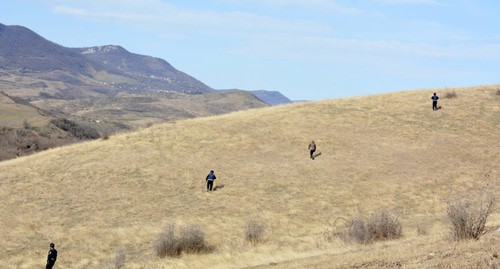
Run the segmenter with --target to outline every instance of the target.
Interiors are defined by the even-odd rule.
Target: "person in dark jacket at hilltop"
[[[438,100],[439,98],[436,94],[435,92],[434,95],[430,98],[433,100],[432,107],[433,111],[439,109],[437,105]]]
[[[316,145],[314,141],[313,141],[309,144],[308,148],[310,151],[310,159],[314,160],[314,153],[316,150]]]
[[[57,250],[55,249],[55,245],[52,243],[49,244],[50,249],[48,253],[46,268],[47,269],[52,269],[57,259]]]
[[[207,186],[207,192],[210,191],[211,193],[213,186],[213,184],[216,178],[216,177],[213,170],[211,170],[209,174],[208,174],[206,178]]]

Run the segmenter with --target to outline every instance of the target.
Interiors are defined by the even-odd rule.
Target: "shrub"
[[[367,227],[366,221],[362,217],[358,216],[351,219],[347,226],[347,230],[345,236],[346,239],[350,239],[358,243],[368,243],[372,240],[371,239],[368,232]]]
[[[395,239],[401,237],[402,233],[402,226],[398,218],[392,215],[386,210],[379,210],[378,212],[374,213],[370,219],[366,219],[362,217],[355,217],[348,223],[345,238],[351,239],[358,243],[369,243],[376,241]]]
[[[157,257],[163,258],[168,255],[169,256],[179,256],[181,253],[181,248],[179,243],[175,235],[175,224],[170,224],[163,232],[159,234],[154,246]]]
[[[190,253],[204,251],[208,249],[205,243],[205,234],[198,225],[190,225],[180,229],[180,236],[176,236],[175,231],[175,224],[171,224],[161,233],[160,233],[155,243],[154,247],[157,257],[163,258],[166,256],[175,257],[179,256],[183,251]]]
[[[457,96],[457,95],[455,91],[450,91],[452,92],[446,92],[445,97],[446,98],[450,99],[458,97]]]
[[[498,95],[500,95],[500,89],[497,89],[495,94]]]
[[[393,216],[386,210],[380,210],[373,215],[371,219],[368,223],[368,229],[371,235],[372,240],[378,241],[381,240],[386,240],[395,239],[401,237],[402,233],[402,226],[400,222],[397,218]]]
[[[245,235],[246,240],[252,243],[256,243],[262,240],[263,234],[264,236],[265,227],[260,221],[254,220],[248,220],[246,224]]]
[[[50,121],[53,124],[59,128],[65,131],[70,133],[74,136],[80,139],[96,139],[100,137],[100,135],[96,130],[91,127],[74,122],[64,118],[60,118],[62,119],[54,119]]]
[[[115,269],[121,269],[125,265],[126,259],[126,255],[125,250],[121,249],[116,252],[116,253],[114,261],[114,265],[113,263]]]
[[[455,240],[470,239],[478,239],[484,233],[486,221],[491,211],[494,201],[494,196],[489,196],[480,202],[474,202],[472,199],[468,198],[458,201],[453,202],[448,204],[447,213],[448,217],[451,222],[451,229]]]
[[[181,249],[187,252],[198,252],[202,251],[206,248],[205,241],[205,237],[204,233],[198,225],[193,224],[181,229],[180,235],[179,242]]]

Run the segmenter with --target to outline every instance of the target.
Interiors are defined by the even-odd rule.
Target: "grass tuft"
[[[260,222],[260,221],[255,220],[251,219],[253,220],[249,220],[246,222],[245,231],[245,239],[250,242],[254,244],[257,243],[262,240],[265,230],[265,225]]]

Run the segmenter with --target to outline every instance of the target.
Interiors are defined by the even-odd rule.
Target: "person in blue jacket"
[[[51,242],[49,246],[50,248],[48,253],[47,260],[46,269],[52,269],[57,259],[57,250],[55,249],[55,245],[52,243]]]
[[[213,184],[216,178],[216,177],[213,170],[211,170],[209,174],[208,174],[206,178],[207,186],[207,192],[210,191],[211,193],[213,186]]]
[[[433,111],[438,109],[437,103],[439,98],[436,94],[435,92],[434,95],[430,98],[433,100],[432,107]]]

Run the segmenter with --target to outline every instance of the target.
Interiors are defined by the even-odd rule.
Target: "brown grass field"
[[[44,268],[49,242],[55,242],[59,255],[55,268],[115,268],[114,259],[118,252],[125,253],[124,268],[500,268],[500,210],[497,202],[487,221],[485,234],[478,240],[453,241],[446,212],[447,203],[456,199],[494,194],[498,200],[500,192],[500,96],[496,92],[500,85],[453,89],[457,96],[446,100],[444,89],[411,91],[343,99],[301,103],[250,110],[217,116],[192,119],[157,125],[136,132],[119,134],[106,139],[53,149],[37,154],[0,163],[0,241],[3,245],[0,254],[0,268]],[[329,235],[343,232],[348,220],[357,215],[366,216],[384,207],[400,219],[403,227],[403,238],[364,245],[350,243]],[[196,224],[203,228],[210,251],[163,258],[157,257],[153,247],[158,234],[171,223],[181,226]],[[265,224],[265,233],[260,243],[252,244],[245,241],[245,225],[248,220],[257,220]],[[205,193],[205,177],[211,168],[215,170],[217,191]],[[314,160],[309,160],[307,146],[314,139],[321,154]],[[432,112],[430,99],[433,91],[439,94],[441,110]]]

